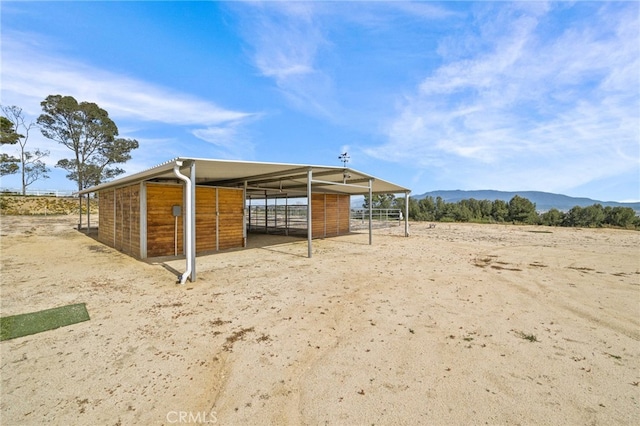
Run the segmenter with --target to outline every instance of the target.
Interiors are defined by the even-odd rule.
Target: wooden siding
[[[312,195],[312,238],[319,238],[347,234],[349,231],[350,199],[350,195],[326,194],[317,193]]]
[[[176,220],[172,213],[172,206],[179,205],[182,209],[182,214],[177,221],[177,253],[182,254],[184,249],[183,244],[183,224],[184,220],[183,195],[183,190],[182,185],[156,184],[147,183],[146,187],[147,195],[147,257],[166,256],[170,256],[174,255],[176,238],[175,225]]]
[[[338,233],[343,235],[349,233],[351,229],[350,228],[351,204],[350,195],[338,195]]]
[[[244,191],[236,189],[218,188],[218,205],[220,232],[219,233],[219,249],[223,249],[239,247],[243,247],[244,241],[243,237],[244,227]]]
[[[195,220],[196,244],[196,254],[208,251],[239,247],[243,247],[243,209],[244,205],[243,190],[201,186],[196,186],[196,216]],[[181,206],[183,215],[178,220],[178,254],[184,254],[183,244],[184,206],[182,185],[147,184],[147,253],[149,257],[174,255],[174,237],[175,219],[172,215],[172,206],[177,205]]]
[[[114,200],[115,190],[107,190],[98,192],[99,216],[98,240],[104,244],[113,247],[114,245]]]
[[[196,186],[196,253],[213,250],[217,250],[216,241],[216,234],[217,230],[216,217],[216,188],[212,187],[208,187]]]
[[[140,196],[141,188],[141,184],[137,184],[130,187],[130,196],[132,201],[131,206],[130,223],[131,221],[131,231],[130,244],[131,250],[130,254],[135,257],[141,257],[141,223],[140,210],[141,200]]]
[[[325,221],[326,219],[325,229],[326,235],[339,235],[338,229],[339,222],[338,207],[338,195],[334,194],[325,194]]]
[[[242,189],[196,186],[196,253],[242,247],[244,242],[244,228],[243,211],[245,202]],[[177,253],[184,254],[184,212],[183,185],[174,184],[146,183],[147,257],[173,256],[177,237]],[[141,257],[140,236],[140,183],[130,186],[99,191],[99,223],[98,240],[125,253],[135,257]],[[315,193],[312,197],[312,238],[321,238],[347,234],[349,230],[350,204],[350,196],[346,195]],[[177,235],[175,230],[176,222],[172,212],[172,206],[181,206],[181,215],[177,221]]]
[[[99,199],[99,221],[98,240],[126,254],[136,257],[140,257],[140,218],[139,214],[140,198],[139,184],[125,187],[100,191],[98,195]]]
[[[325,229],[325,194],[312,194],[311,207],[312,215],[312,238],[320,238],[326,236]]]

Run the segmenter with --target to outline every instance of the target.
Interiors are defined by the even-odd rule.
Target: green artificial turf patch
[[[22,314],[0,318],[0,341],[12,339],[62,327],[89,320],[90,318],[84,303],[80,303],[31,313]]]

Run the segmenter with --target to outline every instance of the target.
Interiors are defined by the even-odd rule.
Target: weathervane
[[[343,173],[343,183],[345,183],[345,185],[347,181],[351,176],[346,169],[346,163],[350,161],[350,157],[347,152],[345,152],[337,157],[343,162],[343,166],[345,169]]]
[[[338,156],[338,157],[343,164],[343,168],[344,166],[346,169],[346,163],[349,162],[350,157],[347,152],[344,152],[344,153]]]

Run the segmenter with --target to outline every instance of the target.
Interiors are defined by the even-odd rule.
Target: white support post
[[[140,217],[140,255],[141,259],[147,259],[147,202],[146,183],[141,181],[140,186],[140,197],[139,201]]]
[[[313,233],[312,224],[312,176],[312,170],[313,169],[309,168],[307,174],[308,183],[307,184],[307,196],[308,200],[307,213],[308,242],[308,258],[312,258],[312,231]]]
[[[79,217],[78,230],[80,231],[82,227],[82,201],[83,195],[81,194],[79,194]]]
[[[244,183],[243,194],[243,247],[247,248],[247,226],[251,227],[250,226],[250,198],[249,201],[249,217],[247,222],[247,202],[246,204],[247,190],[248,183],[245,179]]]
[[[216,238],[215,236],[216,244],[216,251],[219,251],[219,237],[220,233],[219,204],[219,188],[215,188],[215,212],[216,234]]]
[[[372,209],[373,201],[372,197],[373,193],[372,194],[373,181],[371,178],[369,181],[369,245],[372,245]]]
[[[117,190],[118,189],[114,188],[113,193],[113,248],[116,248],[117,222]]]
[[[248,214],[248,231],[251,231],[252,229],[252,205],[251,203],[252,199],[253,198],[249,197]],[[245,188],[246,186],[246,181],[245,183]],[[246,247],[246,243],[245,241],[245,245]]]
[[[405,215],[404,219],[405,225],[405,237],[409,237],[409,225],[408,221],[409,211],[409,192],[405,192]]]
[[[289,236],[289,218],[288,214],[289,210],[288,205],[288,193],[287,196],[285,198],[285,235]]]

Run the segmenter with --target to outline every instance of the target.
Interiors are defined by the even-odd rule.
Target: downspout
[[[185,182],[186,194],[185,201],[186,199],[185,214],[184,216],[186,224],[185,229],[186,242],[185,240],[186,262],[186,270],[179,278],[179,283],[183,285],[192,273],[192,234],[191,229],[192,225],[191,216],[191,182],[190,178],[180,173],[179,169],[183,163],[181,160],[177,160],[173,170],[177,178]]]

